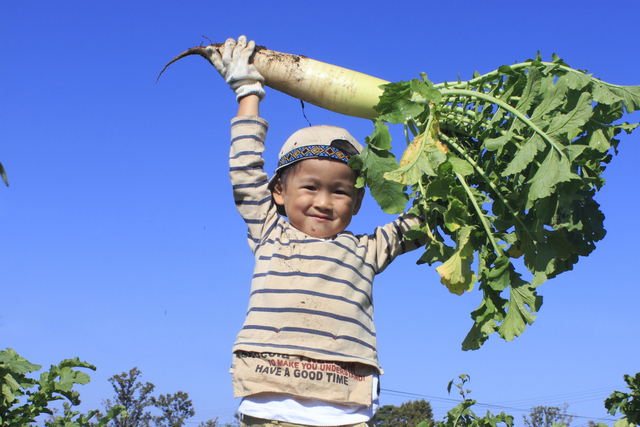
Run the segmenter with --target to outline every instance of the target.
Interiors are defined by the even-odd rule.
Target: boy
[[[263,78],[249,61],[255,45],[242,36],[237,41],[227,40],[223,57],[213,55],[214,65],[236,93],[239,104],[238,115],[231,122],[230,174],[236,206],[248,226],[248,241],[256,260],[247,317],[233,347],[234,361],[232,366],[234,395],[243,398],[239,409],[245,426],[329,426],[364,425],[374,416],[378,406],[378,375],[383,372],[378,363],[375,330],[373,323],[372,285],[374,276],[383,270],[396,256],[420,246],[404,239],[403,233],[419,220],[406,214],[369,235],[356,236],[345,230],[360,208],[364,191],[355,187],[357,175],[347,164],[350,157],[361,152],[362,147],[346,130],[330,126],[313,126],[296,132],[284,143],[274,177],[270,181],[264,172],[262,155],[268,124],[259,115],[259,103],[264,96]]]

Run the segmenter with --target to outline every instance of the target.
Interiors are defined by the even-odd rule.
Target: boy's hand
[[[231,38],[226,41],[224,51],[222,57],[216,48],[212,47],[207,48],[211,55],[210,60],[218,71],[236,94],[237,101],[251,94],[256,94],[261,101],[265,97],[264,84],[264,79],[260,74],[253,63],[249,63],[249,58],[253,54],[255,47],[254,40],[247,43],[246,36],[240,36],[237,42]]]

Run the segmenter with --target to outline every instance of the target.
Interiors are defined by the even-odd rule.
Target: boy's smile
[[[288,175],[284,184],[279,180],[273,187],[273,198],[276,204],[284,206],[285,211],[290,223],[297,229],[313,237],[320,238],[332,237],[345,230],[361,206],[363,192],[355,187],[356,174],[349,166],[342,162],[328,159],[311,158],[304,160]]]

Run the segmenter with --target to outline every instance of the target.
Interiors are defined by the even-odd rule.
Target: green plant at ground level
[[[47,427],[95,427],[106,426],[109,421],[119,413],[115,412],[107,413],[108,417],[106,417],[98,410],[89,411],[86,415],[81,413],[78,411],[72,411],[68,402],[63,402],[63,414],[60,416],[52,415],[43,423]],[[123,409],[121,416],[125,416],[125,413]],[[97,421],[90,420],[95,416]]]
[[[471,379],[467,374],[459,375],[461,382],[454,384],[460,391],[463,401],[448,412],[444,420],[440,422],[428,421],[421,422],[417,427],[496,427],[500,423],[504,423],[505,427],[513,427],[513,417],[502,412],[498,415],[492,415],[488,410],[484,417],[477,416],[469,409],[477,402],[466,397],[471,391],[464,386]],[[629,375],[624,375],[624,379],[632,393],[625,393],[614,391],[605,401],[605,406],[611,415],[615,415],[618,410],[625,416],[615,422],[613,427],[636,427],[640,418],[640,372],[633,377]],[[532,408],[529,419],[523,416],[526,427],[568,427],[574,417],[566,413],[568,407],[566,403],[562,408],[539,406]],[[609,427],[604,423],[595,423],[589,420],[588,427]],[[454,379],[448,385],[447,389],[450,394]]]
[[[436,269],[449,291],[458,295],[471,290],[478,280],[483,299],[478,308],[471,313],[474,323],[462,344],[463,350],[478,349],[494,331],[507,341],[521,334],[535,319],[543,300],[535,289],[547,280],[572,269],[580,257],[588,256],[605,234],[603,216],[593,196],[604,184],[602,174],[618,146],[617,134],[634,130],[638,124],[617,123],[624,113],[640,109],[640,86],[625,87],[609,84],[581,71],[570,68],[554,54],[552,62],[543,62],[539,55],[535,59],[500,68],[484,75],[475,74],[471,80],[433,84],[423,72],[420,79],[383,85],[384,91],[376,108],[380,116],[374,120],[374,129],[363,152],[349,161],[353,168],[361,171],[358,186],[369,186],[372,195],[387,213],[404,212],[407,201],[413,198],[413,207],[408,211],[424,218],[424,222],[410,231],[407,237],[426,240],[425,252],[417,263],[440,264]],[[399,162],[391,152],[391,137],[387,124],[403,124],[408,146]],[[529,283],[517,272],[512,260],[520,257],[533,277]],[[476,256],[479,262],[477,272],[472,269]]]
[[[47,422],[47,426],[74,427],[105,426],[110,420],[119,414],[125,414],[123,406],[116,405],[103,417],[96,424],[89,421],[100,412],[96,410],[83,414],[70,410],[70,406],[80,405],[79,393],[72,388],[77,384],[87,384],[90,380],[89,375],[73,368],[83,368],[95,370],[95,366],[81,361],[77,358],[64,360],[56,366],[52,365],[49,370],[41,373],[39,381],[25,375],[41,370],[42,366],[31,363],[16,353],[13,349],[9,349],[0,351],[0,386],[1,390],[0,401],[0,427],[21,427],[34,424],[37,417],[43,414],[53,415],[53,411],[48,406],[50,402],[66,399],[64,415],[54,418],[51,422]]]
[[[611,415],[615,415],[618,410],[625,416],[614,423],[614,427],[632,427],[637,425],[640,420],[640,372],[633,377],[629,375],[624,375],[624,379],[632,393],[626,393],[615,391],[605,400],[605,407]]]
[[[471,392],[465,388],[465,384],[471,379],[468,375],[462,374],[459,377],[462,382],[455,384],[464,400],[448,412],[444,420],[436,423],[432,421],[419,423],[417,427],[497,427],[498,424],[503,424],[507,427],[513,427],[513,417],[502,412],[498,415],[492,415],[489,410],[482,418],[478,416],[470,409],[477,401],[465,397]],[[453,381],[448,384],[448,392],[450,392]]]

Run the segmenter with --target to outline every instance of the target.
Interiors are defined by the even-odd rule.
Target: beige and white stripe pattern
[[[405,215],[382,227],[378,227],[372,235],[355,235],[346,231],[332,239],[319,239],[311,237],[292,227],[286,219],[278,214],[272,202],[262,156],[268,124],[265,120],[255,116],[245,116],[232,119],[232,142],[230,154],[230,173],[236,206],[248,227],[248,241],[256,260],[246,320],[233,348],[233,352],[242,351],[292,354],[314,359],[365,363],[380,369],[377,358],[376,335],[373,319],[372,287],[374,276],[382,271],[398,255],[418,247],[416,243],[404,239],[403,233],[419,221],[416,217]]]

